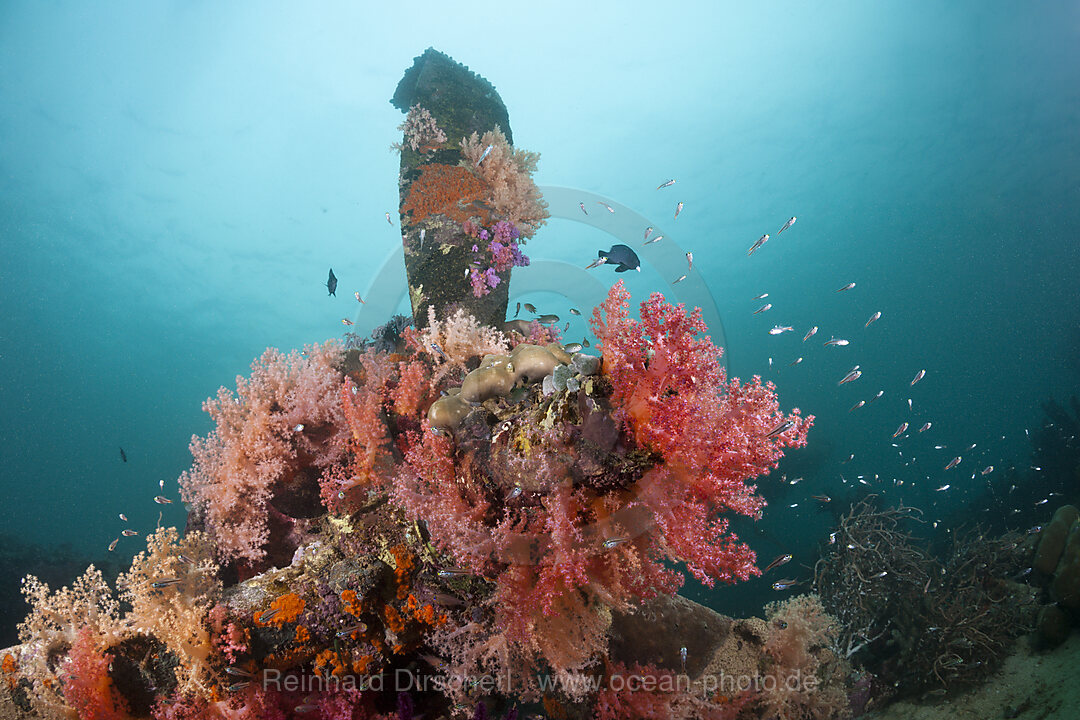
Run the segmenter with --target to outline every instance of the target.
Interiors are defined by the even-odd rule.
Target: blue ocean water
[[[400,113],[387,101],[413,57],[433,45],[491,80],[509,109],[516,145],[541,153],[538,184],[596,193],[651,219],[670,238],[648,248],[672,267],[693,251],[693,277],[678,285],[644,254],[644,271],[625,279],[637,300],[658,289],[674,299],[709,297],[721,319],[730,374],[775,381],[783,404],[817,416],[808,444],[758,485],[771,504],[761,524],[739,526],[763,559],[799,546],[806,556],[851,500],[871,491],[924,508],[946,528],[980,515],[990,491],[1008,500],[1006,467],[1028,486],[1061,482],[1032,470],[1029,435],[1043,420],[1040,402],[1080,392],[1080,6],[1071,2],[971,2],[579,3],[412,2],[407,11],[368,3],[4,3],[0,13],[0,496],[4,535],[47,549],[68,542],[79,556],[100,561],[121,527],[184,522],[183,506],[154,504],[159,490],[176,498],[176,477],[189,466],[188,439],[210,430],[200,402],[247,369],[265,347],[291,348],[343,334],[342,316],[367,329],[382,322],[351,299],[384,281],[403,287],[396,210]],[[537,265],[514,276],[523,287],[565,289],[612,236],[568,217],[554,219],[525,248]],[[768,584],[761,580],[739,590],[699,596],[732,613]],[[511,289],[511,302],[531,299],[559,314],[578,298]],[[1020,527],[1046,513],[1029,506],[998,519]],[[330,266],[342,281],[336,299],[322,285]],[[565,275],[546,277],[541,259],[566,264]],[[114,554],[124,560],[142,544],[125,538]],[[864,375],[842,388],[836,384],[857,363]],[[591,276],[605,288],[617,277],[602,267]],[[746,250],[765,232],[773,237],[751,257]],[[847,347],[821,347],[831,335],[851,340]],[[587,327],[577,318],[566,338],[575,340]],[[809,499],[811,493],[834,497],[831,508]],[[903,421],[909,437],[890,438]],[[798,223],[775,235],[791,215]],[[773,337],[774,324],[794,329]]]

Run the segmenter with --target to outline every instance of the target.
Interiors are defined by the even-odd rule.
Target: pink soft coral
[[[851,708],[843,681],[852,668],[833,651],[837,634],[837,620],[825,611],[817,595],[807,594],[768,604],[765,609],[768,620],[769,635],[764,648],[772,663],[767,666],[766,673],[760,684],[761,692],[756,702],[765,717],[840,720],[851,716]]]
[[[491,528],[484,523],[488,504],[479,493],[469,493],[461,483],[457,483],[452,441],[446,435],[436,435],[425,420],[421,432],[412,435],[402,471],[394,481],[392,495],[396,502],[414,517],[424,517],[434,542],[450,553],[459,565],[480,571],[484,568],[484,561],[492,553]]]
[[[310,467],[327,473],[343,460],[348,432],[339,399],[342,374],[337,367],[343,353],[340,344],[330,342],[286,355],[270,348],[252,366],[251,378],[238,377],[236,394],[222,387],[215,398],[207,400],[203,405],[217,426],[206,438],[193,437],[191,444],[194,465],[180,477],[181,496],[204,523],[222,559],[258,563],[265,557],[272,497],[291,483],[303,482],[302,469]]]
[[[638,443],[662,454],[664,467],[652,475],[640,498],[651,508],[672,553],[687,562],[688,569],[702,582],[743,580],[756,573],[754,553],[728,533],[727,521],[716,515],[722,508],[751,516],[759,512],[764,503],[746,479],[768,473],[778,463],[784,447],[802,447],[813,417],[801,417],[797,409],[787,416],[780,412],[772,383],[762,384],[758,377],[743,385],[738,379],[728,380],[719,360],[722,350],[711,342],[699,308],[688,315],[682,305],[672,306],[657,292],[640,305],[641,321],[629,318],[629,293],[620,281],[612,287],[604,303],[594,310],[592,323],[603,353],[603,370],[612,382],[622,418]],[[789,423],[789,428],[770,438],[773,430]]]
[[[434,118],[429,111],[417,104],[410,107],[404,122],[397,129],[403,131],[403,143],[395,143],[391,146],[400,152],[406,143],[414,151],[425,153],[430,152],[447,141],[447,136],[438,126]]]
[[[532,237],[548,218],[547,205],[531,176],[536,171],[539,154],[512,148],[498,126],[480,136],[474,131],[470,137],[461,139],[462,165],[479,176],[490,190],[488,201],[499,215],[519,228],[523,238]]]
[[[83,628],[79,633],[66,658],[63,675],[63,689],[64,697],[69,706],[75,709],[82,720],[123,720],[129,717],[123,698],[114,691],[108,669],[113,659],[112,655],[103,653],[96,647],[94,632],[89,628]]]

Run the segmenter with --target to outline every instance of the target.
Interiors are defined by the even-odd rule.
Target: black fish
[[[329,275],[326,284],[328,291],[328,295],[332,295],[336,297],[336,289],[338,281],[331,268],[329,271]]]
[[[615,272],[625,272],[629,270],[635,270],[640,271],[640,261],[636,253],[629,246],[622,244],[614,244],[609,252],[598,251],[598,257],[604,258],[605,264],[613,264],[617,265]]]
[[[120,451],[120,456],[123,462],[127,463],[127,457],[125,452],[123,448],[121,446]]]

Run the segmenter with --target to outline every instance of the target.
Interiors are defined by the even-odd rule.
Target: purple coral
[[[334,640],[336,632],[342,629],[345,625],[342,616],[342,607],[339,597],[332,587],[328,585],[320,585],[317,590],[318,600],[314,602],[308,603],[304,613],[303,624],[315,638],[324,643],[330,643]]]
[[[499,221],[493,227],[494,238],[490,246],[495,266],[499,271],[515,266],[525,266],[529,264],[529,260],[521,251],[517,241],[520,236],[520,230],[512,223],[504,221]]]
[[[517,266],[529,266],[529,259],[521,250],[518,243],[521,233],[518,227],[508,221],[498,221],[491,227],[490,231],[470,222],[465,223],[463,228],[468,236],[480,241],[472,245],[471,249],[474,254],[474,262],[478,267],[470,270],[469,281],[474,297],[481,297],[487,294],[501,282],[499,274]],[[481,269],[489,260],[491,265],[482,271]],[[486,257],[485,250],[490,253],[490,259]]]
[[[473,294],[476,297],[481,297],[487,294],[491,290],[487,286],[484,274],[475,269],[470,269],[469,279]]]
[[[397,712],[398,720],[413,720],[415,711],[413,701],[410,695],[406,692],[399,692],[397,698]]]

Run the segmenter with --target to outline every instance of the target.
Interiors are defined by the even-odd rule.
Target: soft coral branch
[[[479,492],[473,492],[457,479],[452,440],[443,435],[435,435],[425,419],[420,432],[412,434],[404,465],[394,482],[392,496],[411,518],[424,518],[434,542],[440,549],[450,553],[458,564],[479,572],[485,568],[493,549],[491,529],[485,522],[488,504]]]
[[[215,398],[205,401],[204,408],[217,425],[206,438],[193,437],[190,448],[194,459],[193,467],[180,477],[181,494],[214,540],[219,558],[260,563],[265,557],[269,531],[270,502],[277,490],[301,475],[301,468],[314,467],[326,473],[344,459],[346,428],[338,396],[341,374],[337,367],[342,355],[341,345],[331,342],[287,354],[269,348],[253,365],[250,378],[238,377],[236,393],[222,387]]]
[[[350,436],[348,446],[352,459],[347,471],[323,476],[321,491],[324,502],[336,510],[354,490],[378,490],[387,486],[398,469],[399,449],[392,440],[396,434],[400,442],[405,429],[418,427],[422,408],[431,388],[431,370],[420,356],[409,357],[368,349],[353,359],[359,370],[354,373],[358,380],[346,376],[340,387],[339,397]]]
[[[709,340],[699,308],[688,314],[683,305],[672,306],[657,292],[640,305],[640,321],[629,318],[629,293],[621,282],[613,286],[603,304],[594,310],[592,324],[601,344],[604,371],[612,381],[615,402],[621,406],[620,415],[638,443],[662,454],[665,470],[652,476],[655,492],[644,492],[640,498],[653,512],[665,545],[675,558],[686,560],[690,571],[703,582],[744,580],[756,571],[754,554],[733,535],[718,514],[725,509],[752,516],[759,512],[764,503],[747,480],[775,469],[785,447],[803,447],[813,417],[802,418],[797,408],[786,416],[779,409],[774,386],[755,377],[748,383],[728,379],[719,361],[722,351]],[[786,420],[793,425],[777,437],[769,437],[770,431]]]
[[[96,638],[90,628],[82,628],[68,653],[63,670],[63,691],[66,702],[76,711],[82,720],[123,720],[129,717],[124,699],[114,690],[109,672],[113,658],[112,654],[102,653],[95,643]]]

